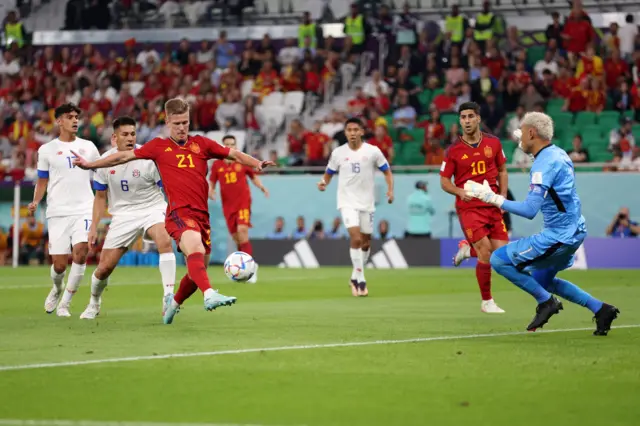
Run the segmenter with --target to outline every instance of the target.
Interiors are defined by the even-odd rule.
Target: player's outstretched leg
[[[477,257],[477,253],[476,253],[474,248],[469,244],[467,240],[461,240],[458,244],[458,250],[454,256],[453,261],[453,266],[457,267],[465,260],[471,258],[469,257]],[[473,256],[471,254],[472,250],[475,255]]]
[[[362,266],[364,271],[370,255],[371,235],[362,233],[361,232],[362,241],[361,248]],[[368,296],[368,289],[365,281],[358,284],[358,295],[362,297]]]
[[[88,252],[88,242],[82,242],[73,246],[72,251],[72,264],[69,273],[66,287],[56,311],[57,315],[63,317],[71,317],[70,308],[71,300],[77,291],[80,285],[86,269],[86,260]]]
[[[589,294],[576,285],[566,280],[556,277],[558,270],[554,268],[546,268],[548,269],[534,271],[532,275],[536,280],[551,293],[558,295],[567,300],[574,303],[587,308],[594,314],[594,318],[596,322],[596,329],[593,335],[599,335],[606,336],[610,329],[612,323],[620,312],[615,306],[604,303]]]
[[[53,313],[58,305],[64,290],[63,284],[67,261],[67,255],[63,255],[64,262],[56,262],[56,256],[54,256],[53,264],[51,266],[50,275],[53,282],[53,286],[46,299],[44,305],[45,312],[49,314]]]
[[[491,256],[491,266],[501,275],[534,297],[538,304],[534,318],[527,328],[528,331],[533,331],[544,326],[553,315],[559,313],[563,308],[562,303],[554,297],[530,275],[519,270],[512,263],[507,254],[506,245],[493,252]]]
[[[204,297],[204,306],[205,310],[210,311],[222,306],[232,306],[237,300],[237,298],[223,295],[212,289],[206,269],[208,258],[205,254],[205,250],[201,233],[191,230],[184,231],[180,238],[180,247],[182,251],[186,255],[186,259],[188,274],[191,279],[203,293]]]
[[[498,306],[493,299],[491,289],[491,266],[490,261],[492,250],[491,241],[486,237],[483,238],[474,243],[474,248],[477,253],[478,261],[476,265],[476,278],[480,291],[482,300],[481,305],[481,311],[485,313],[494,314],[504,313],[505,311]]]

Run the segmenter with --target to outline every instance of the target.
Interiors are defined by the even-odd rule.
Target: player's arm
[[[89,248],[92,249],[95,245],[97,241],[97,229],[100,222],[103,214],[107,208],[107,193],[106,186],[104,186],[104,189],[98,189],[97,182],[94,181],[94,189],[96,189],[93,206],[91,227],[88,234],[88,238]]]
[[[266,160],[262,161],[255,158],[249,155],[234,149],[230,149],[227,158],[235,161],[241,164],[255,169],[258,171],[262,171],[263,168],[276,165],[274,162]]]
[[[269,197],[269,192],[260,179],[255,173],[251,173],[249,176],[253,184],[267,197]]]
[[[498,183],[500,195],[506,198],[508,189],[508,175],[506,162],[498,166]]]
[[[211,200],[215,200],[215,190],[218,178],[216,171],[216,164],[215,162],[212,166],[210,174],[208,183],[209,185],[209,191],[208,195]]]
[[[452,179],[454,175],[456,166],[454,159],[449,157],[449,151],[447,151],[447,154],[441,166],[440,171],[440,185],[443,191],[460,198],[461,200],[466,201],[470,201],[472,197],[465,193],[464,189],[458,187],[453,183]]]
[[[44,144],[38,151],[37,166],[37,174],[38,178],[35,187],[33,201],[28,206],[28,210],[33,214],[36,210],[38,205],[43,199],[47,189],[49,180],[49,164],[48,157],[45,150]]]
[[[333,154],[337,151],[334,150],[331,154],[330,158],[322,178],[318,183],[317,186],[320,191],[325,191],[326,187],[330,184],[333,176],[338,172],[339,166],[338,160],[336,155]]]
[[[88,161],[80,156],[80,155],[72,151],[72,152],[77,158],[73,164],[83,169],[97,169],[111,167],[132,161],[138,158],[134,152],[138,150],[131,150],[127,151],[118,151],[106,157],[93,161]]]
[[[394,180],[393,175],[391,169],[387,163],[383,164],[385,165],[378,167],[383,173],[387,187],[387,193],[386,193],[388,200],[389,204],[393,203],[394,199]]]

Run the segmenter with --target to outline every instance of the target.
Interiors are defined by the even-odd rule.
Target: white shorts
[[[342,208],[340,210],[345,228],[348,229],[354,227],[359,227],[361,232],[361,233],[371,235],[373,231],[374,213],[365,211],[358,210],[347,208]]]
[[[134,216],[118,215],[113,217],[103,245],[103,249],[129,248],[140,236],[145,236],[148,229],[153,226],[159,223],[165,224],[165,210],[155,210],[147,213],[143,216]]]
[[[61,255],[70,254],[72,247],[79,243],[84,243],[88,242],[88,232],[91,225],[92,217],[89,213],[85,215],[81,215],[54,217],[48,219],[49,251],[49,255]]]

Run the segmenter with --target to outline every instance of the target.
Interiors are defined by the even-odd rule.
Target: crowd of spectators
[[[395,154],[389,135],[392,130],[425,128],[422,152],[425,164],[439,165],[448,145],[457,138],[460,131],[454,120],[443,121],[441,116],[454,114],[461,103],[471,100],[481,104],[484,131],[497,135],[505,141],[513,141],[504,150],[513,151],[513,164],[527,166],[532,160],[516,147],[518,143],[510,137],[526,111],[553,111],[552,105],[558,106],[555,112],[602,114],[604,110],[620,112],[619,116],[601,139],[601,148],[610,150],[611,169],[640,170],[639,150],[635,143],[632,127],[640,118],[640,36],[633,15],[626,16],[625,22],[613,23],[600,41],[587,13],[583,11],[578,2],[574,2],[574,7],[564,20],[556,12],[546,31],[547,43],[542,57],[532,61],[516,27],[507,27],[505,37],[479,40],[478,34],[464,17],[464,37],[457,43],[450,31],[431,41],[426,29],[417,35],[415,42],[392,44],[384,75],[374,71],[343,111],[333,111],[319,127],[320,132],[341,143],[346,143],[340,127],[340,119],[353,116],[363,118],[367,126],[367,138],[382,149],[392,162]],[[576,124],[566,146],[575,162],[586,162],[590,160],[588,149],[582,146],[581,126]],[[296,130],[289,137],[293,164],[301,164],[297,150],[300,131]],[[436,95],[427,103],[422,103],[420,94],[430,90]],[[310,128],[308,145],[316,145],[317,133]],[[395,138],[396,146],[401,145],[404,139],[402,132]],[[454,5],[451,16],[459,16],[459,9]],[[404,10],[403,21],[411,22],[406,16],[409,12]],[[491,8],[486,1],[484,12],[489,13]],[[319,154],[322,150],[312,150]]]

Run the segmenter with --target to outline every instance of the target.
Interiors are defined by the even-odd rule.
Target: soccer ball
[[[233,281],[240,282],[248,281],[255,274],[255,263],[253,257],[244,252],[238,251],[229,255],[225,261],[224,266],[224,271],[228,278]]]

